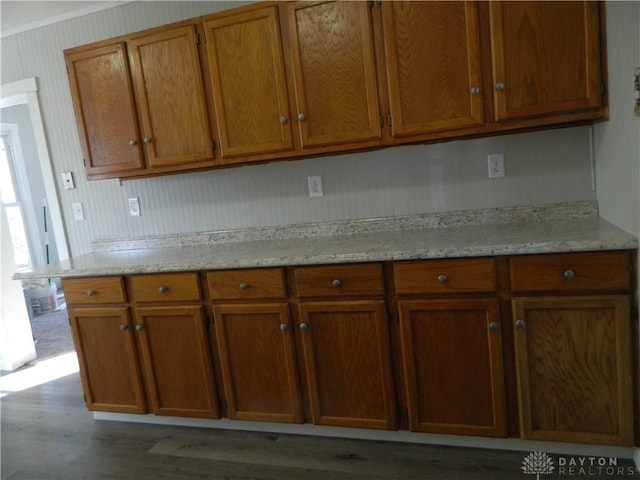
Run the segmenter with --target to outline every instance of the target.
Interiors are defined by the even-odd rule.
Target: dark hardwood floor
[[[1,478],[8,480],[78,479],[97,480],[138,479],[142,480],[181,479],[242,480],[449,480],[491,480],[534,479],[534,475],[525,475],[521,468],[525,452],[512,452],[340,439],[112,422],[96,421],[84,407],[78,374],[73,374],[27,390],[10,394],[1,400]],[[631,478],[608,476],[591,476],[588,478]],[[543,479],[561,478],[554,475],[541,475]]]

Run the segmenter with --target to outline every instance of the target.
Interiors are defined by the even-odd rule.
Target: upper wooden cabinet
[[[87,172],[88,179],[140,176],[213,166],[213,147],[198,51],[196,24],[192,22],[158,29],[112,41],[75,48],[65,51],[72,96]]]
[[[217,120],[221,156],[225,163],[242,162],[247,156],[286,151],[293,149],[291,123],[277,6],[273,5],[239,13],[234,10],[206,17],[203,22],[207,41],[207,53]]]
[[[484,121],[481,72],[480,39],[478,23],[478,5],[473,2],[430,2],[383,2],[382,9],[384,35],[383,40],[388,80],[389,103],[392,122],[392,135],[397,138],[409,135],[481,125]]]
[[[367,2],[295,2],[285,4],[287,21],[288,42],[293,70],[293,85],[295,97],[295,113],[302,148],[306,148],[366,141],[381,140],[381,133],[371,10]]]
[[[198,52],[196,24],[190,24],[168,29],[164,29],[130,39],[128,43],[131,68],[136,96],[138,101],[141,132],[149,170],[172,168],[182,169],[187,165],[210,162],[213,156],[212,137],[210,130]]]
[[[105,178],[109,176],[126,175],[138,173],[144,168],[144,160],[139,140],[139,132],[128,61],[124,41],[100,47],[81,48],[65,52],[66,62],[74,108],[87,176],[91,178]]]
[[[547,2],[542,1],[526,2],[498,2],[490,2],[491,50],[494,84],[494,116],[496,121],[522,119],[591,110],[597,114],[604,101],[601,92],[604,86],[601,62],[600,7],[598,2],[585,1]]]
[[[388,145],[485,135],[598,120],[608,115],[606,88],[606,53],[603,49],[603,4],[590,1],[545,2],[405,1],[364,2],[296,1],[288,2],[261,2],[65,51],[74,106],[89,178],[136,177],[237,164],[377,148]],[[214,137],[219,145],[219,159],[214,159]]]

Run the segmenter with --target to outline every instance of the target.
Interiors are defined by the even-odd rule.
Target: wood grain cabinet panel
[[[128,307],[72,308],[68,311],[73,337],[74,345],[77,352],[86,405],[89,410],[128,413],[146,413],[146,405],[141,375],[129,311]]]
[[[147,158],[147,168],[151,171],[158,169],[163,171],[194,166],[211,166],[213,162],[212,134],[210,128],[196,37],[196,24],[162,29],[128,40],[131,67],[135,90],[138,101],[142,139]]]
[[[230,418],[235,419],[298,423],[302,421],[300,392],[298,384],[293,335],[294,330],[291,323],[288,303],[250,304],[230,304],[214,305],[215,326],[224,386]]]
[[[224,270],[207,273],[207,282],[210,298],[216,301],[221,300],[234,300],[267,299],[282,298],[286,296],[286,288],[284,274],[284,270],[280,268],[262,268],[258,269]]]
[[[381,301],[369,301],[305,302],[299,305],[302,345],[311,406],[312,422],[316,424],[385,429],[394,429],[396,424],[395,400],[391,370],[388,330],[385,303]]]
[[[382,268],[382,264],[358,264],[354,265],[335,265],[300,267],[295,268],[295,279],[298,296],[307,298],[314,297],[335,297],[380,296],[384,295],[384,286]]]
[[[85,47],[66,52],[65,57],[71,93],[87,177],[90,179],[137,173],[144,169],[145,164],[140,139],[136,109],[125,42],[118,42],[94,48]]]
[[[156,307],[139,307],[135,309],[135,331],[152,412],[159,415],[166,415],[215,418],[219,416],[211,356],[207,340],[204,316],[200,306],[160,306]]]
[[[125,303],[127,298],[125,290],[123,277],[117,276],[111,277],[96,277],[65,279],[63,281],[63,289],[66,302],[71,305],[89,305],[112,304],[121,304]]]
[[[205,17],[203,21],[207,42],[206,46],[211,77],[222,160],[226,163],[245,161],[246,156],[285,151],[294,149],[286,78],[277,5],[272,5],[248,11],[223,13]]]
[[[292,82],[295,95],[295,119],[302,148],[307,148],[355,144],[374,141],[381,145],[381,132],[374,46],[370,6],[365,2],[292,2],[285,4],[290,55],[293,68]]]
[[[496,121],[516,120],[590,110],[597,115],[605,100],[600,89],[604,87],[601,62],[600,13],[599,2],[583,1],[525,1],[521,2],[490,2],[491,51],[494,82],[494,112]]]
[[[545,292],[558,291],[567,293],[574,292],[612,291],[610,290],[626,291],[629,287],[631,280],[631,273],[629,253],[624,251],[617,252],[596,252],[560,254],[516,256],[510,259],[512,291],[517,293],[526,292]]]
[[[135,275],[128,277],[128,282],[132,300],[136,302],[157,302],[161,303],[174,302],[184,302],[186,301],[195,302],[199,301],[201,297],[200,293],[199,278],[197,272],[182,272],[180,273],[171,273],[140,275]]]
[[[499,309],[497,299],[439,299],[435,300],[400,300],[399,306],[402,354],[405,375],[410,429],[416,431],[473,435],[506,436],[506,418],[503,362],[502,357]]]
[[[495,260],[491,258],[468,259],[397,262],[393,264],[395,288],[397,293],[401,295],[414,294],[442,294],[495,292],[496,286]]]
[[[629,296],[528,297],[514,298],[513,303],[515,326],[515,341],[520,410],[521,436],[530,439],[630,446],[633,440],[632,390],[629,313]]]
[[[474,2],[414,2],[382,2],[383,35],[390,109],[392,120],[392,136],[399,137],[436,132],[480,125],[484,124],[483,99],[483,88],[481,74],[480,39],[478,25],[478,4]]]

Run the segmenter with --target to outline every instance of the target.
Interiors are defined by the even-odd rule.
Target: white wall
[[[205,231],[239,227],[362,218],[474,208],[481,208],[595,199],[591,178],[589,128],[584,127],[446,143],[429,146],[406,146],[372,152],[124,182],[113,180],[85,182],[62,49],[239,5],[233,2],[145,2],[129,3],[115,8],[3,38],[1,46],[2,84],[33,76],[38,78],[39,93],[50,150],[72,255],[89,252],[92,240],[145,235]],[[492,180],[487,179],[486,154],[505,152],[507,178]],[[323,174],[326,195],[322,198],[310,199],[307,194],[306,175]],[[75,172],[78,187],[70,192],[62,189],[59,172],[68,170]],[[140,197],[142,216],[134,219],[128,216],[126,199],[132,196]],[[87,220],[82,222],[73,221],[70,204],[83,201]]]

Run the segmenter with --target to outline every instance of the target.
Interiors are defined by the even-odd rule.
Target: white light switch
[[[83,204],[80,202],[73,202],[72,205],[73,214],[76,221],[84,221],[85,219]]]
[[[133,197],[135,198],[129,198],[128,200],[129,210],[130,216],[140,216],[141,214],[140,208],[139,201],[137,197]]]

